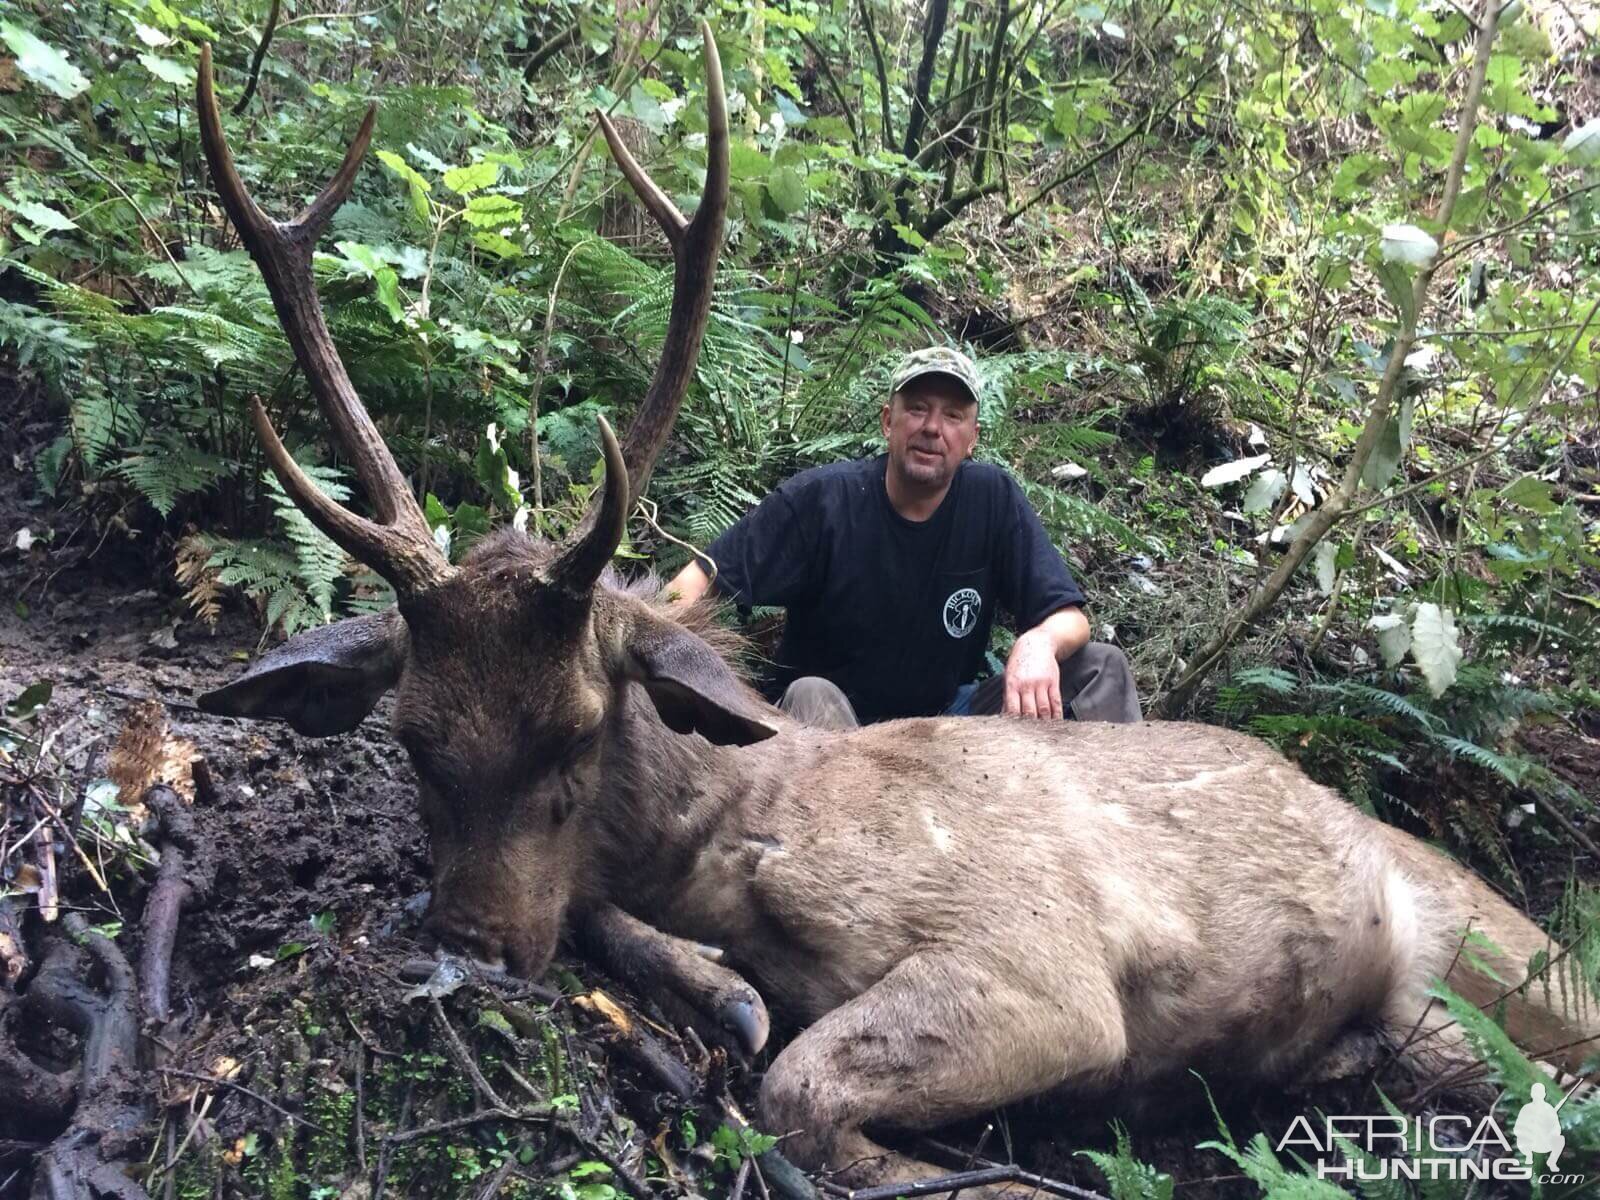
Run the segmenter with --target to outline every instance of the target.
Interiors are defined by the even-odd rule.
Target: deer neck
[[[672,896],[693,871],[703,850],[746,821],[752,806],[760,804],[770,790],[766,785],[763,757],[738,748],[714,746],[701,737],[675,734],[663,725],[642,688],[625,684],[617,719],[606,744],[601,791],[590,810],[590,860],[604,897],[628,908],[649,906],[650,898]]]

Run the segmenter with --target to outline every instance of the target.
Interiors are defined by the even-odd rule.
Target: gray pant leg
[[[778,704],[781,710],[803,724],[820,729],[853,729],[859,727],[860,722],[848,698],[837,685],[822,677],[806,676],[797,679],[787,687]]]
[[[1060,665],[1062,694],[1076,720],[1118,723],[1140,723],[1142,715],[1134,677],[1126,655],[1121,649],[1104,643],[1089,643]]]
[[[1069,658],[1059,663],[1061,692],[1064,703],[1076,720],[1122,723],[1138,723],[1142,717],[1135,683],[1129,663],[1122,650],[1108,644],[1090,642]],[[999,715],[1004,707],[1004,676],[996,675],[980,684],[974,693],[970,705],[971,715]]]

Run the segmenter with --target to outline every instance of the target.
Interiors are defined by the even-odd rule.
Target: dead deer
[[[1476,1003],[1503,1001],[1513,1037],[1574,1071],[1600,1030],[1518,983],[1546,936],[1475,877],[1408,835],[1365,816],[1257,739],[1193,724],[1093,725],[969,718],[903,720],[839,734],[793,725],[743,683],[704,635],[605,573],[691,379],[710,304],[728,187],[726,116],[715,44],[705,29],[709,156],[703,198],[687,221],[600,118],[611,152],[674,250],[675,288],[664,354],[623,444],[600,422],[606,473],[601,501],[574,538],[558,546],[510,532],[486,539],[453,567],[438,550],[406,481],[353,389],[323,321],[311,273],[312,245],[352,186],[373,128],[370,112],[332,182],[295,221],[274,223],[246,195],[225,142],[205,52],[197,88],[204,149],[226,211],[261,269],[299,364],[378,517],[367,520],[324,497],[285,450],[258,400],[250,414],[273,471],[315,525],[394,584],[398,608],[299,635],[201,702],[212,713],[284,719],[304,734],[350,730],[392,689],[394,733],[414,763],[434,862],[429,924],[452,946],[530,977],[546,968],[564,920],[690,1005],[709,1008],[756,1050],[767,1037],[767,1013],[746,977],[802,1030],[772,1062],[761,1091],[761,1116],[798,1162],[856,1186],[938,1174],[871,1141],[863,1124],[922,1130],[1030,1096],[1146,1091],[1190,1069],[1267,1086],[1310,1076],[1338,1057],[1346,1034],[1365,1027],[1389,1033],[1406,1061],[1433,1076],[1467,1059],[1462,1037],[1426,991],[1437,977]],[[722,947],[735,974],[686,952],[687,940]],[[1459,953],[1467,929],[1485,935],[1500,952]]]

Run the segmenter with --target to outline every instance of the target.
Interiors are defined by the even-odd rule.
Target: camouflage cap
[[[954,348],[938,346],[911,352],[903,358],[893,374],[891,385],[891,395],[903,390],[907,384],[920,377],[932,374],[941,374],[953,377],[965,388],[975,403],[979,401],[981,390],[980,379],[973,360]]]

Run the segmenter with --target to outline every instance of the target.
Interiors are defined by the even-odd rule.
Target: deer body
[[[715,943],[804,1030],[776,1057],[762,1084],[762,1117],[796,1160],[856,1186],[938,1173],[872,1142],[867,1123],[922,1130],[1031,1095],[1139,1090],[1190,1068],[1260,1083],[1311,1073],[1346,1031],[1368,1023],[1391,1038],[1409,1065],[1435,1074],[1465,1061],[1461,1035],[1426,990],[1441,975],[1472,1003],[1503,1005],[1512,1035],[1575,1069],[1600,1031],[1519,982],[1544,935],[1473,876],[1408,836],[1362,815],[1257,740],[1216,728],[1164,723],[1106,726],[964,718],[899,721],[841,734],[791,724],[736,677],[704,622],[692,626],[603,576],[691,379],[710,304],[728,182],[726,114],[714,41],[706,27],[706,190],[687,221],[600,118],[612,155],[664,232],[674,253],[674,296],[665,349],[624,444],[599,422],[607,472],[601,499],[562,546],[507,532],[482,540],[459,565],[447,561],[341,363],[314,295],[311,248],[353,183],[374,124],[370,112],[332,183],[292,222],[271,221],[246,193],[225,142],[206,47],[198,77],[201,141],[224,207],[262,270],[301,369],[369,498],[376,520],[329,501],[284,448],[259,400],[251,416],[269,463],[292,499],[327,536],[392,582],[397,608],[306,632],[263,657],[239,679],[200,699],[209,712],[284,719],[319,737],[352,729],[392,689],[395,733],[414,763],[434,860],[430,925],[454,948],[533,976],[550,961],[562,922],[735,1029],[748,1049],[760,1048],[768,1029],[759,995],[677,939]],[[1459,953],[1468,928],[1502,949]]]
[[[1150,1079],[1215,1058],[1264,1078],[1281,1077],[1314,1056],[1344,1024],[1377,1014],[1417,948],[1415,898],[1373,823],[1251,738],[1205,726],[1028,724],[996,718],[930,718],[832,735],[791,728],[779,738],[739,750],[705,746],[701,759],[666,776],[695,780],[692,791],[656,784],[608,792],[590,837],[606,899],[669,933],[717,945],[793,1020],[805,1025],[864,993],[907,958],[935,947],[969,958],[986,972],[1046,989],[1091,975],[1107,1009],[1096,1017],[1127,1059],[1117,1078]],[[657,752],[648,733],[634,728],[615,740],[618,753]]]

